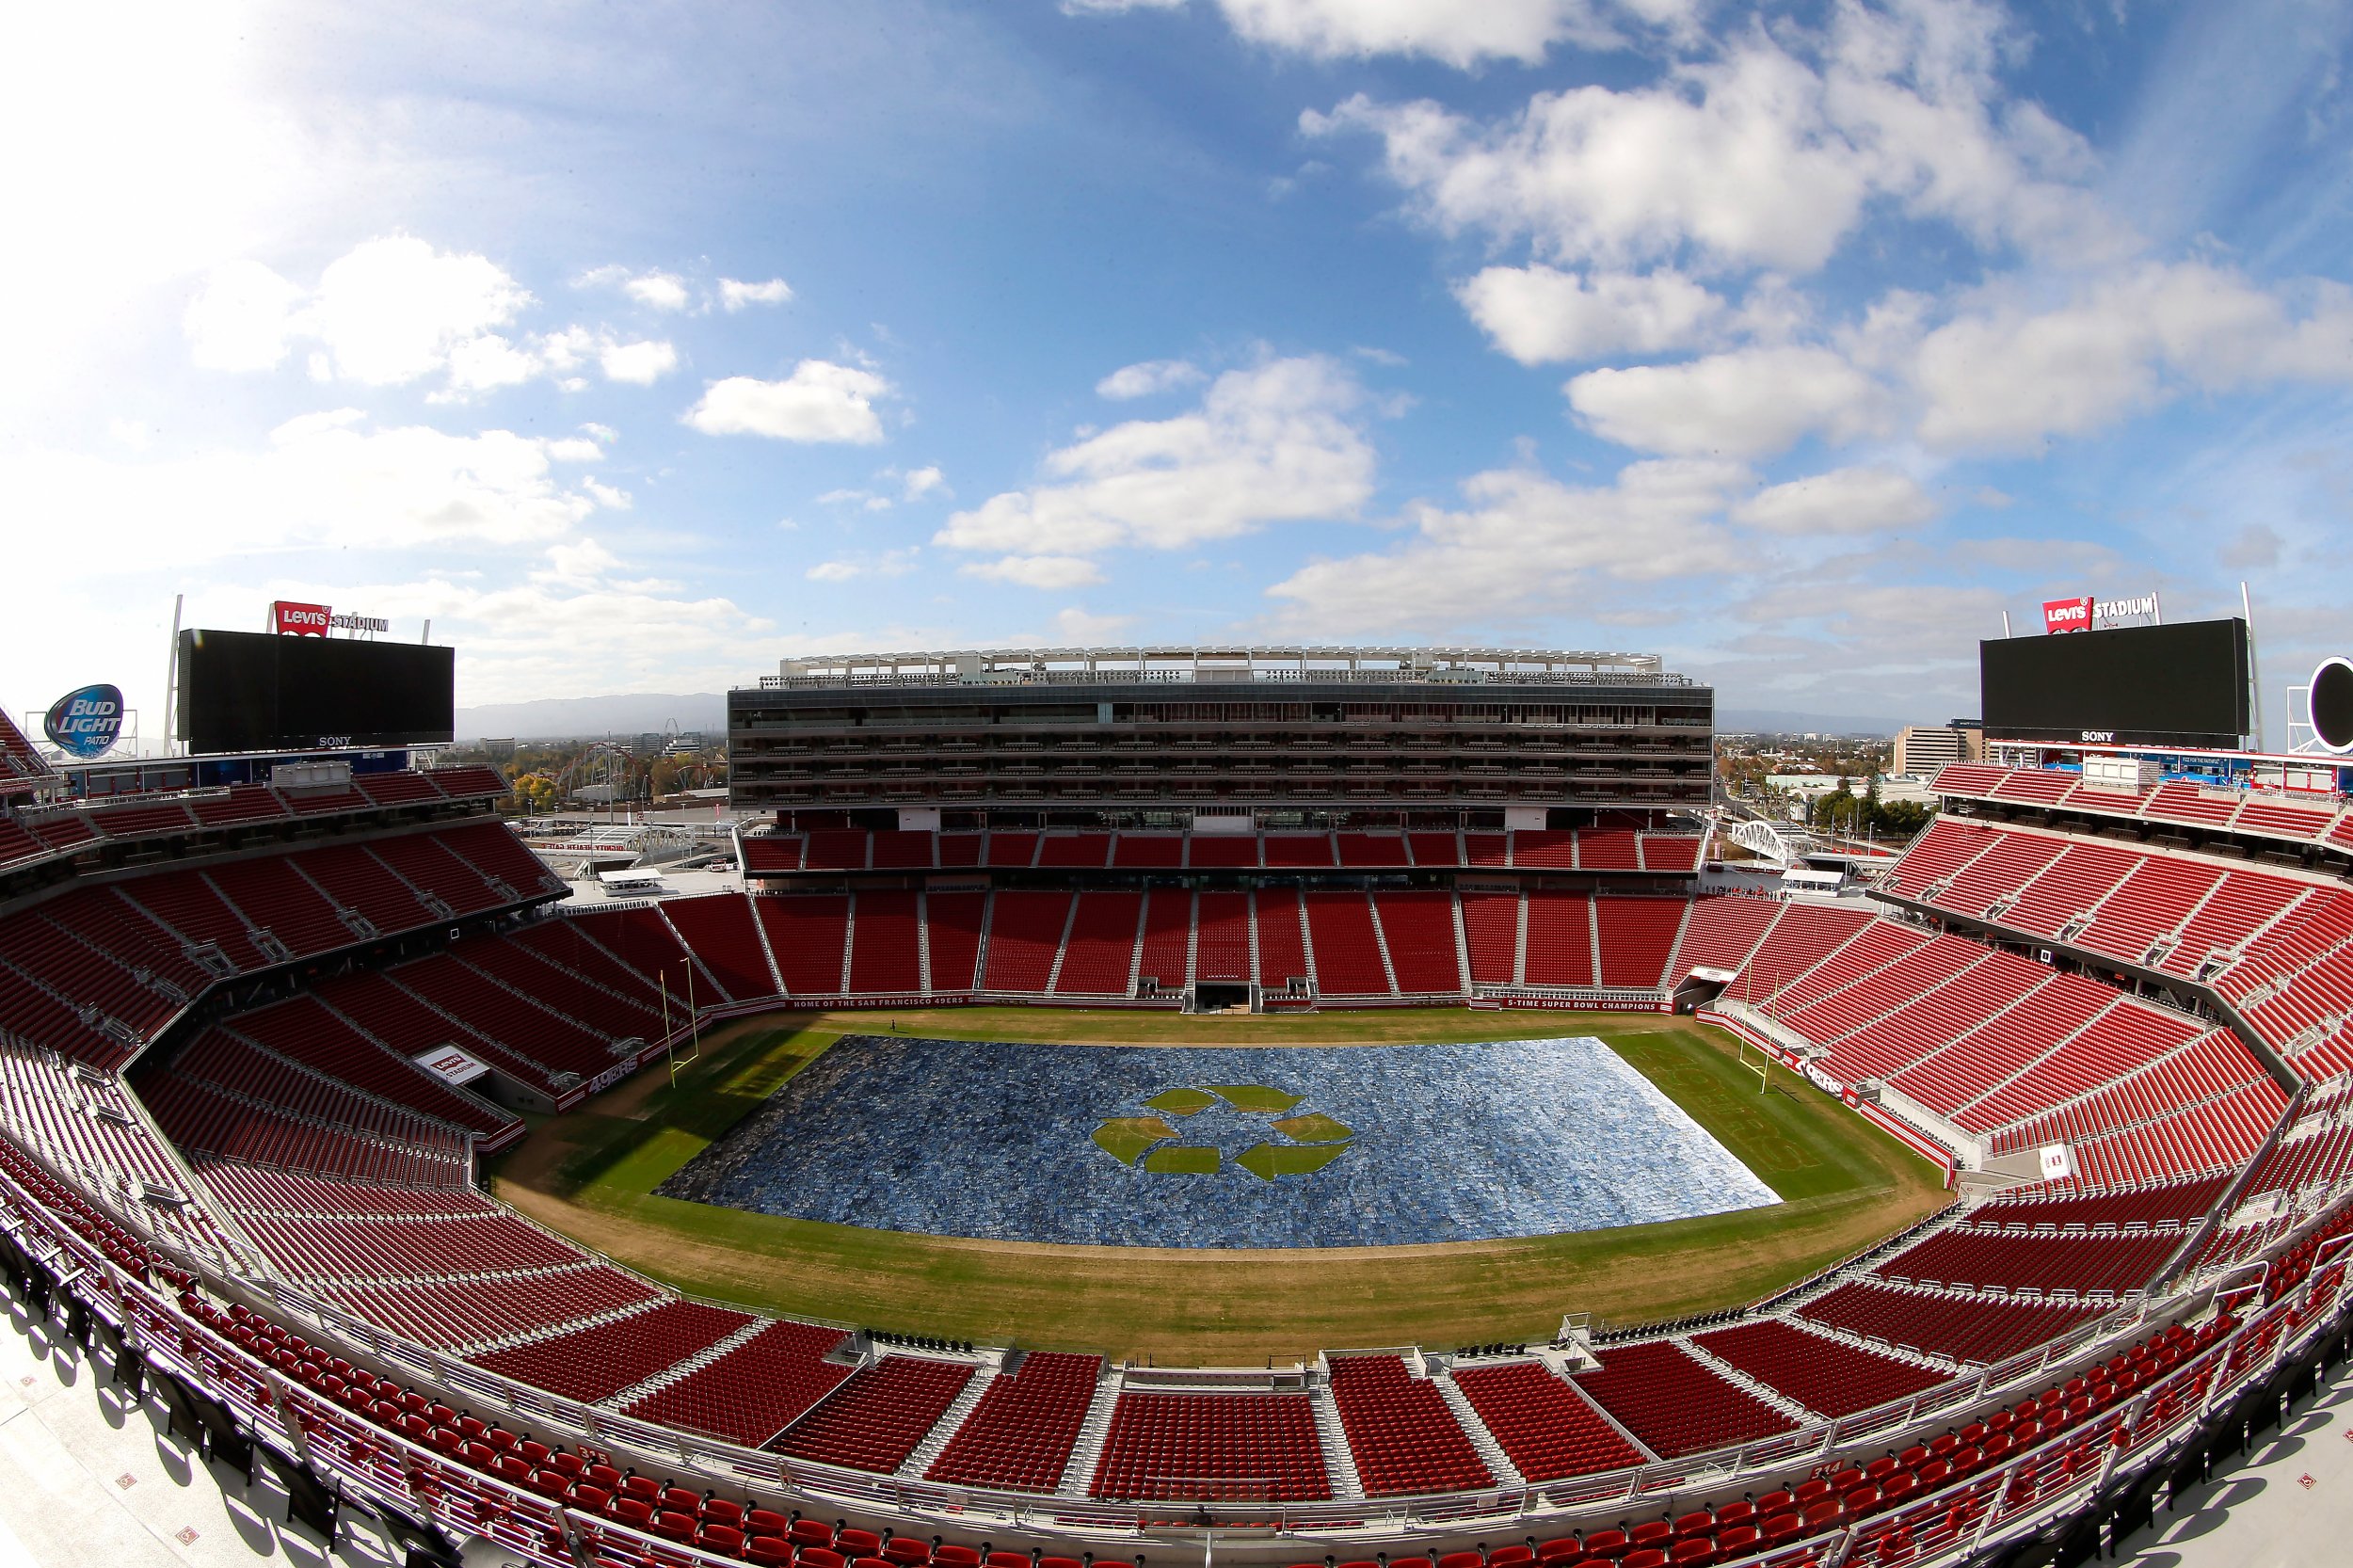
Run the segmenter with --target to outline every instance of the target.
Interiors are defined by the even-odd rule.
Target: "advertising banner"
[[[48,709],[42,727],[48,740],[75,760],[88,760],[98,759],[114,746],[121,731],[125,712],[122,692],[112,684],[92,684],[65,695]]]
[[[272,630],[279,634],[327,636],[328,632],[330,617],[329,608],[325,605],[275,600],[272,605]]]
[[[2043,601],[2046,634],[2089,631],[2092,627],[2094,600],[2089,596]]]

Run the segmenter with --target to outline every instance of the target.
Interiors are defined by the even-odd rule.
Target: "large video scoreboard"
[[[1991,640],[1980,643],[1981,714],[1988,738],[2071,744],[2094,744],[2235,749],[2251,728],[2248,623],[2234,618]]]
[[[192,753],[203,754],[447,744],[454,739],[454,648],[441,646],[190,629],[180,633],[176,732]]]

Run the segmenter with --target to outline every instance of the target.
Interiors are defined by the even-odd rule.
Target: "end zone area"
[[[1769,1094],[1738,1064],[1731,1036],[1662,1016],[1416,1010],[1246,1017],[1009,1008],[774,1015],[731,1023],[705,1037],[700,1058],[670,1077],[658,1066],[543,1126],[489,1166],[496,1194],[531,1217],[685,1291],[792,1315],[853,1321],[888,1331],[1208,1366],[1305,1359],[1328,1347],[1549,1340],[1565,1310],[1629,1323],[1717,1310],[1760,1296],[1909,1225],[1948,1202],[1939,1172],[1804,1080],[1774,1071]],[[1594,1035],[1658,1087],[1784,1200],[1771,1208],[1564,1235],[1411,1246],[1248,1251],[1046,1245],[929,1236],[764,1215],[660,1197],[653,1191],[844,1034],[884,1031],[938,1038],[1233,1047],[1371,1044]]]

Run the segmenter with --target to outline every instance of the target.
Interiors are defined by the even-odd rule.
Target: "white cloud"
[[[487,333],[456,344],[450,352],[448,364],[449,389],[454,395],[524,383],[542,370],[542,360],[500,334]]]
[[[1101,646],[1113,643],[1133,624],[1135,617],[1130,616],[1097,614],[1077,607],[1069,607],[1056,613],[1055,623],[1058,645],[1065,647]]]
[[[1722,299],[1669,267],[1647,274],[1607,273],[1587,277],[1539,264],[1523,267],[1493,265],[1456,285],[1455,294],[1473,320],[1503,352],[1524,364],[1595,359],[1625,351],[1651,354],[1693,346],[1703,343],[1726,313]]]
[[[636,272],[617,264],[606,264],[584,273],[575,280],[575,286],[589,288],[616,288],[638,303],[662,312],[681,312],[693,303],[692,294],[685,280],[679,275],[658,269]]]
[[[723,277],[719,281],[720,301],[724,309],[731,312],[755,305],[776,305],[789,302],[793,296],[792,291],[782,278],[774,278],[761,281],[744,281]]]
[[[601,451],[591,441],[540,440],[495,429],[461,437],[421,426],[371,427],[359,410],[344,408],[300,416],[280,425],[261,449],[224,449],[158,461],[100,459],[74,454],[35,452],[0,456],[0,492],[46,524],[11,542],[21,568],[30,574],[114,575],[275,552],[320,549],[494,551],[557,541],[607,504],[584,485],[559,477],[557,464],[593,460]],[[88,548],[95,537],[108,541],[104,552]]]
[[[213,268],[184,318],[194,361],[206,368],[262,371],[279,364],[292,342],[306,339],[319,345],[310,360],[314,376],[376,386],[406,384],[447,369],[455,391],[511,384],[513,345],[491,330],[509,324],[533,296],[502,268],[482,255],[439,251],[422,239],[397,236],[365,241],[324,268],[316,290],[304,291],[258,263],[240,259]]]
[[[890,394],[890,383],[870,371],[817,360],[803,360],[784,381],[767,381],[746,376],[729,377],[709,385],[704,396],[683,417],[692,427],[710,435],[748,434],[796,442],[878,443],[884,436],[872,405],[874,399]]]
[[[1856,467],[1828,472],[1765,488],[1736,505],[1730,514],[1735,521],[1775,534],[1793,536],[1852,535],[1918,527],[1934,518],[1937,508],[1911,475],[1884,467]]]
[[[1623,23],[1685,23],[1697,8],[1696,0],[1217,0],[1228,24],[1246,40],[1322,58],[1363,57],[1390,54],[1429,56],[1466,70],[1493,58],[1537,64],[1556,42],[1594,49],[1617,47],[1625,41]],[[1066,14],[1109,13],[1181,8],[1186,0],[1062,0]]]
[[[2292,315],[2282,296],[2259,289],[2236,272],[2203,263],[2147,265],[2092,282],[2065,303],[2043,309],[2005,301],[1973,310],[1928,333],[1917,346],[1914,373],[1921,404],[1919,437],[1939,448],[2026,449],[2050,437],[2084,434],[2166,401],[2183,390],[2225,391],[2255,382],[2284,379],[2353,381],[2353,291],[2332,281],[2306,285],[2304,312]]]
[[[1043,590],[1063,590],[1103,583],[1103,575],[1094,562],[1080,556],[1055,555],[1014,555],[988,562],[969,563],[958,568],[960,574],[984,580],[1014,584]]]
[[[303,293],[295,285],[260,263],[238,258],[214,267],[193,296],[184,320],[193,362],[200,368],[232,371],[254,371],[270,369],[283,360],[294,327],[292,319]]]
[[[1661,459],[1630,464],[1607,487],[1570,487],[1539,472],[1514,469],[1482,472],[1464,482],[1461,510],[1417,503],[1404,513],[1417,537],[1399,549],[1312,563],[1267,590],[1285,605],[1278,618],[1297,633],[1336,636],[1460,632],[1488,634],[1497,624],[1592,604],[1598,580],[1645,583],[1725,569],[1737,553],[1737,538],[1718,520],[1728,500],[1752,481],[1740,464],[1703,459]]]
[[[903,500],[913,502],[935,492],[947,493],[942,470],[936,466],[927,466],[910,472],[904,476]]]
[[[1825,347],[1747,348],[1680,364],[1595,370],[1572,378],[1566,389],[1571,405],[1595,433],[1625,446],[1659,453],[1755,457],[1782,451],[1811,434],[1836,444],[1882,429],[1890,414],[1886,391],[1840,354]]]
[[[1359,128],[1381,138],[1385,169],[1427,220],[1445,230],[1530,240],[1543,258],[1615,269],[1665,261],[1694,268],[1818,269],[1877,199],[1914,216],[1947,218],[1981,241],[2093,244],[2102,238],[2097,213],[2053,179],[2081,172],[2087,161],[2079,141],[2029,105],[2003,103],[1993,71],[2008,23],[1992,5],[1967,3],[1883,13],[1843,5],[1821,34],[1743,29],[1711,56],[1674,64],[1658,83],[1618,91],[1595,85],[1534,95],[1517,114],[1484,122],[1428,101],[1386,105],[1361,94],[1301,122],[1311,135]],[[1492,6],[1453,6],[1463,17],[1486,14]]]
[[[824,562],[808,569],[803,575],[808,581],[824,583],[842,583],[864,577],[896,578],[915,570],[919,551],[914,546],[869,557],[845,557]]]
[[[1198,410],[1166,420],[1128,422],[1049,454],[1043,464],[1047,479],[1026,489],[999,494],[973,510],[953,513],[935,541],[954,549],[1014,555],[1084,555],[1126,544],[1166,550],[1246,534],[1271,522],[1351,517],[1370,494],[1377,459],[1357,421],[1364,392],[1343,366],[1326,358],[1283,359],[1221,376],[1208,390]]]
[[[600,366],[607,379],[639,385],[649,385],[677,367],[680,357],[671,342],[656,340],[607,344],[600,349],[599,358]]]
[[[1130,364],[1111,374],[1098,382],[1095,390],[1099,397],[1115,401],[1130,400],[1200,382],[1205,379],[1204,373],[1186,360],[1164,360]]]

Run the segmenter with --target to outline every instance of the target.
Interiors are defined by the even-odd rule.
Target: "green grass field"
[[[746,1213],[654,1196],[652,1191],[843,1034],[888,1030],[891,1017],[869,1014],[776,1015],[724,1026],[672,1082],[659,1064],[565,1117],[546,1123],[492,1165],[498,1194],[540,1221],[683,1290],[773,1310],[925,1335],[1225,1366],[1311,1357],[1319,1348],[1548,1339],[1566,1310],[1623,1323],[1712,1310],[1761,1295],[1905,1226],[1946,1202],[1939,1173],[1812,1086],[1775,1069],[1769,1094],[1737,1062],[1730,1038],[1664,1016],[1422,1011],[1252,1017],[1015,1009],[958,1009],[897,1016],[899,1029],[937,1038],[1234,1046],[1239,1057],[1229,1088],[1249,1088],[1246,1048],[1257,1045],[1358,1044],[1595,1034],[1643,1073],[1785,1200],[1779,1207],[1657,1224],[1507,1240],[1404,1247],[1245,1252],[1052,1246],[922,1236]]]

